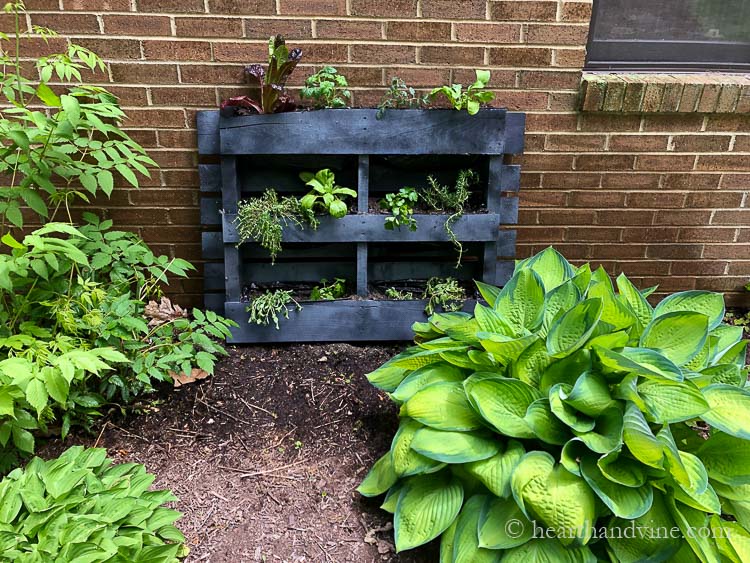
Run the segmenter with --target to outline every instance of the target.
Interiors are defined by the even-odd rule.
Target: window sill
[[[750,74],[720,73],[670,74],[641,74],[629,73],[617,74],[584,72],[581,81],[580,110],[585,112],[654,113],[716,113],[745,114],[750,113]]]

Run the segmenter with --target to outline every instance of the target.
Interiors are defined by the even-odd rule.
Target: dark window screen
[[[750,0],[595,0],[588,47],[586,68],[592,70],[649,70],[653,71],[684,70],[711,70],[750,71]]]

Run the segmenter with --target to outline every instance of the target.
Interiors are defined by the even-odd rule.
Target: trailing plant
[[[443,278],[433,277],[428,280],[424,293],[423,298],[428,300],[425,311],[428,315],[432,315],[436,311],[438,307],[447,312],[453,312],[461,310],[466,299],[465,291],[454,278]]]
[[[385,294],[387,298],[395,300],[413,300],[414,298],[412,292],[402,290],[398,290],[394,287],[386,288]]]
[[[136,172],[149,176],[148,166],[156,166],[141,147],[115,124],[126,119],[116,97],[103,88],[87,85],[82,82],[82,72],[106,71],[104,63],[96,54],[71,42],[65,52],[41,57],[36,60],[33,79],[26,76],[28,66],[21,49],[32,36],[47,39],[56,35],[53,31],[35,26],[32,33],[26,33],[24,2],[12,2],[5,5],[4,10],[14,22],[11,34],[0,33],[0,82],[3,97],[0,114],[0,138],[4,139],[0,152],[0,175],[5,179],[0,190],[0,229],[5,231],[9,224],[19,228],[23,226],[22,207],[26,206],[43,219],[54,217],[58,209],[67,209],[67,204],[76,200],[89,201],[89,197],[112,193],[117,173],[135,188],[140,184]],[[52,89],[49,84],[56,81],[74,82],[72,86]]]
[[[342,199],[348,196],[357,198],[357,191],[335,184],[335,174],[329,169],[323,169],[315,173],[303,172],[298,176],[313,189],[299,200],[302,208],[310,212],[318,211],[324,213],[328,213],[335,218],[340,218],[346,215],[348,210],[347,205]]]
[[[453,187],[441,184],[432,176],[428,176],[428,186],[419,194],[429,207],[437,211],[452,212],[446,221],[444,227],[451,241],[458,251],[458,256],[456,268],[460,267],[463,253],[463,246],[452,229],[452,225],[463,216],[465,206],[471,195],[471,187],[478,182],[479,177],[477,173],[469,168],[458,172],[456,183]]]
[[[268,45],[268,59],[267,70],[261,64],[252,64],[244,68],[244,73],[246,80],[251,87],[259,88],[259,95],[258,99],[247,96],[239,96],[230,98],[221,103],[221,113],[231,115],[245,115],[278,113],[295,111],[297,107],[292,97],[286,90],[286,83],[289,77],[303,56],[300,48],[289,50],[282,35],[271,36]]]
[[[57,458],[46,461],[36,457],[22,469],[16,469],[0,481],[0,562],[39,561],[74,561],[101,562],[150,561],[156,563],[173,563],[186,556],[189,550],[184,544],[184,537],[174,524],[183,515],[163,505],[177,500],[170,490],[149,490],[155,476],[146,472],[143,465],[132,463],[115,465],[107,458],[105,449],[76,447],[68,449]]]
[[[392,77],[390,86],[379,103],[376,115],[376,119],[382,119],[387,109],[422,109],[427,108],[430,104],[430,97],[428,94],[418,95],[413,87],[408,86],[400,77]]]
[[[282,250],[282,242],[283,228],[289,224],[303,229],[306,224],[311,225],[313,229],[317,228],[318,222],[313,215],[312,211],[302,206],[300,201],[293,197],[287,196],[280,199],[274,189],[267,189],[262,196],[239,202],[237,216],[235,221],[241,244],[249,240],[254,240],[269,252],[273,264],[277,256]]]
[[[381,208],[390,211],[392,216],[385,219],[384,226],[386,230],[400,229],[404,224],[408,227],[410,231],[417,231],[417,222],[413,217],[414,209],[419,199],[419,193],[413,188],[405,187],[400,189],[397,193],[390,193],[380,200],[379,204]]]
[[[325,108],[347,108],[351,97],[351,93],[348,89],[348,82],[345,76],[337,71],[337,69],[331,66],[326,66],[306,79],[305,86],[301,91],[300,97],[304,99],[309,99],[313,101],[314,107],[318,109]]]
[[[332,300],[339,299],[346,296],[346,279],[342,278],[334,278],[334,280],[329,283],[327,279],[320,279],[320,284],[314,287],[311,292],[310,298],[312,301],[327,300]]]
[[[742,329],[723,323],[724,305],[722,295],[701,290],[671,294],[655,306],[622,274],[614,285],[602,267],[592,272],[588,264],[575,268],[551,248],[517,263],[513,276],[503,289],[477,283],[487,304],[477,304],[473,313],[434,314],[427,322],[414,324],[417,343],[367,376],[373,385],[386,391],[400,406],[401,422],[390,451],[377,461],[358,490],[367,497],[388,493],[382,508],[393,513],[396,549],[403,552],[441,536],[441,561],[566,561],[577,562],[748,561],[750,457],[750,394]]]
[[[283,315],[287,320],[289,317],[289,311],[295,309],[299,311],[304,308],[293,298],[293,292],[290,290],[269,290],[258,296],[252,299],[246,310],[250,313],[249,322],[261,325],[269,325],[272,321],[277,331],[279,329],[279,315]]]
[[[432,90],[429,96],[431,100],[439,96],[444,96],[454,109],[459,110],[465,109],[471,115],[475,115],[479,110],[482,104],[492,101],[495,97],[494,93],[485,89],[490,79],[490,72],[485,70],[475,70],[476,80],[464,90],[462,84],[453,84],[439,87]]]

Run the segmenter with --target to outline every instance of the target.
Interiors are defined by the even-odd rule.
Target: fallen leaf
[[[171,376],[174,383],[174,387],[179,387],[183,385],[195,382],[195,381],[207,378],[209,375],[207,371],[197,368],[193,368],[190,375],[186,375],[183,371],[179,374],[175,373],[177,372],[169,371],[170,378]]]
[[[171,300],[166,297],[162,297],[159,303],[152,300],[145,307],[144,312],[144,316],[149,319],[148,326],[153,328],[161,325],[178,318],[184,318],[188,316],[188,312],[176,304],[172,304]]]

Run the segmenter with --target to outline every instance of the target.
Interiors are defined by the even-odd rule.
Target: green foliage
[[[313,189],[299,200],[300,206],[310,212],[318,211],[324,213],[328,213],[335,218],[340,218],[346,215],[348,210],[347,205],[343,200],[346,196],[357,197],[357,191],[335,184],[335,174],[329,169],[323,169],[315,173],[307,172],[300,173],[300,178]]]
[[[444,278],[433,277],[428,280],[424,293],[423,298],[428,300],[425,310],[428,315],[432,315],[439,307],[448,312],[452,312],[459,311],[463,306],[466,296],[465,291],[454,278]]]
[[[289,319],[289,311],[293,309],[300,310],[303,308],[293,297],[293,292],[290,290],[269,290],[258,296],[253,298],[246,310],[251,314],[248,322],[260,325],[269,325],[272,321],[277,331],[279,329],[279,314]]]
[[[343,74],[338,73],[337,69],[331,66],[326,66],[306,79],[305,86],[301,91],[301,98],[306,98],[312,100],[315,108],[319,109],[324,108],[346,108],[351,98],[351,93],[348,89],[348,82],[346,78]]]
[[[429,207],[437,211],[453,212],[445,222],[445,229],[451,241],[458,251],[458,256],[456,268],[460,266],[464,249],[462,243],[458,240],[451,226],[463,215],[465,206],[471,195],[470,188],[477,183],[479,178],[477,173],[470,169],[460,170],[454,187],[440,184],[433,176],[428,176],[428,187],[423,190],[420,195]]]
[[[318,224],[310,209],[304,208],[297,199],[289,196],[279,199],[275,190],[268,189],[259,197],[240,202],[238,206],[238,213],[235,221],[241,244],[249,240],[254,240],[270,253],[272,264],[281,251],[282,236],[284,226],[291,224],[303,229],[305,222],[316,229]]]
[[[106,456],[106,449],[75,446],[48,462],[35,457],[24,469],[16,469],[0,481],[0,562],[75,561],[118,563],[141,561],[157,563],[172,563],[188,554],[183,535],[173,524],[182,514],[162,505],[177,500],[169,490],[149,490],[155,476],[147,473],[143,465],[132,463],[114,465]]]
[[[23,226],[22,207],[27,206],[41,218],[53,217],[61,206],[66,209],[75,200],[88,201],[90,197],[103,193],[110,196],[117,173],[134,187],[138,187],[137,172],[149,177],[147,166],[156,166],[143,149],[115,124],[126,119],[115,96],[104,89],[82,83],[82,72],[106,71],[104,63],[97,55],[85,48],[71,43],[66,52],[36,59],[36,76],[27,79],[24,56],[19,49],[29,41],[28,36],[55,37],[54,31],[36,27],[33,34],[20,31],[26,27],[23,2],[5,4],[4,11],[16,20],[12,35],[0,34],[0,84],[5,108],[0,113],[0,138],[4,139],[0,152],[0,176],[6,179],[0,190],[0,226],[3,230],[10,224],[17,227]],[[63,81],[76,83],[63,89],[49,87],[50,82]],[[48,204],[54,206],[51,214]]]
[[[413,293],[408,291],[398,290],[394,287],[386,288],[385,294],[387,298],[395,300],[414,300]]]
[[[390,86],[379,103],[376,115],[376,119],[382,119],[387,109],[423,109],[428,107],[430,103],[430,95],[418,95],[413,87],[408,86],[400,77],[392,77]]]
[[[392,193],[386,194],[385,198],[380,200],[379,204],[382,209],[390,210],[392,216],[385,219],[384,225],[386,230],[400,229],[404,225],[408,226],[410,231],[417,231],[417,223],[413,216],[415,206],[419,199],[419,193],[413,188],[405,187],[400,189],[397,193]]]
[[[314,287],[311,292],[310,298],[312,301],[327,300],[333,300],[345,297],[347,293],[346,288],[346,279],[340,278],[336,278],[331,282],[329,284],[327,279],[321,279],[320,284]]]
[[[367,497],[388,493],[382,508],[394,513],[395,547],[402,552],[441,536],[441,562],[496,561],[733,561],[750,561],[747,486],[750,480],[750,403],[742,328],[723,324],[723,296],[702,290],[672,294],[654,308],[623,274],[614,285],[602,267],[592,273],[589,265],[575,268],[551,248],[517,263],[514,274],[503,289],[477,284],[487,304],[477,304],[473,313],[442,313],[414,326],[417,343],[367,376],[373,385],[388,392],[400,406],[401,422],[390,451],[376,462],[358,490]]]
[[[453,84],[449,86],[444,86],[433,89],[429,96],[431,100],[440,95],[444,96],[456,110],[466,109],[470,115],[475,115],[479,110],[482,104],[492,101],[495,97],[494,93],[485,89],[490,79],[490,72],[485,70],[476,70],[476,79],[474,83],[469,86],[464,90],[462,84]]]

